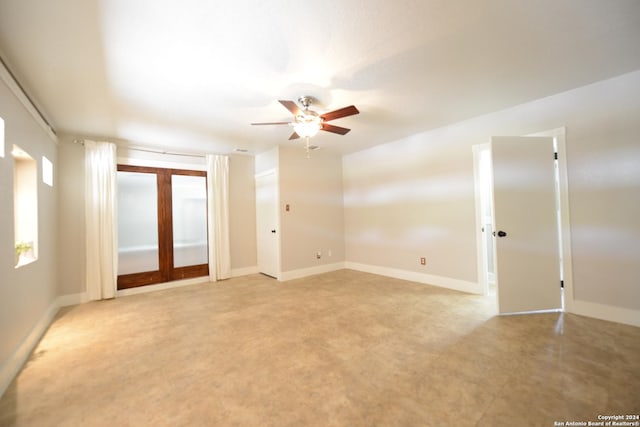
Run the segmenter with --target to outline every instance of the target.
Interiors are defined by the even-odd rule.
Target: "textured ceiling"
[[[331,122],[353,130],[344,136],[321,132],[312,143],[327,149],[347,153],[570,89],[640,68],[640,1],[634,0],[396,0],[326,0],[322,2],[243,0],[0,0],[0,55],[57,131],[182,151],[227,153],[241,147],[254,154],[279,144],[301,144],[287,140],[292,130],[286,126],[249,126],[251,122],[289,120],[289,113],[276,100],[311,95],[318,99],[317,111],[321,112],[355,104],[362,114]]]

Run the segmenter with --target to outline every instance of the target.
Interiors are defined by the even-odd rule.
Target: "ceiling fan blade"
[[[292,101],[286,100],[279,100],[280,103],[291,112],[295,116],[296,116],[302,113],[301,112],[296,103]]]
[[[359,114],[359,110],[355,106],[351,105],[351,106],[346,107],[326,113],[322,114],[320,117],[325,121],[329,121],[344,117],[350,116],[352,115]]]
[[[344,135],[350,131],[350,129],[342,127],[331,125],[332,124],[323,123],[321,127],[321,130],[325,131],[342,135]]]
[[[289,138],[289,140],[292,140],[300,138],[300,136],[294,131]]]
[[[251,125],[288,125],[291,123],[289,122],[264,122],[260,123],[251,123]]]

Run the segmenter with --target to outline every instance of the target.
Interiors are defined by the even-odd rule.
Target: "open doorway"
[[[498,205],[502,213],[500,220],[501,225],[497,224],[494,188],[494,172],[492,145],[488,143],[474,146],[473,150],[476,188],[476,215],[477,231],[478,279],[486,295],[497,298],[499,313],[553,310],[571,310],[573,299],[571,281],[571,265],[565,149],[564,127],[530,136],[546,136],[546,143],[553,144],[550,155],[556,155],[555,161],[548,165],[545,174],[552,177],[547,182],[551,188],[546,207],[548,212],[546,230],[557,229],[557,236],[547,243],[547,253],[553,252],[550,269],[554,271],[553,281],[554,285],[549,284],[545,303],[520,304],[509,300],[509,293],[519,298],[544,301],[542,294],[538,295],[539,282],[531,281],[530,290],[526,290],[526,276],[538,273],[534,270],[526,274],[531,255],[531,248],[539,247],[539,242],[530,241],[526,239],[537,239],[538,233],[534,233],[524,238],[525,233],[506,233],[510,230],[498,229],[505,226],[504,194],[502,204]],[[508,162],[510,180],[508,187],[518,188],[508,198],[509,202],[521,196],[522,191],[521,182],[515,182],[523,176],[517,166]],[[527,247],[527,254],[519,254],[521,265],[517,264],[517,258],[503,256],[506,248],[512,249],[515,247]],[[510,216],[527,216],[528,211],[518,210],[507,209]],[[513,137],[514,142],[522,141],[523,145],[535,139]],[[501,270],[503,282],[501,295],[500,276]],[[525,147],[516,146],[516,152]],[[514,229],[515,225],[511,224],[506,227]],[[502,257],[498,253],[502,247]],[[493,140],[501,141],[501,137]],[[509,282],[516,282],[513,286]]]
[[[494,230],[492,180],[492,174],[490,144],[484,144],[478,147],[477,157],[476,161],[478,174],[477,178],[479,195],[479,221],[481,225],[481,234],[480,238],[481,252],[481,258],[480,262],[483,287],[485,295],[496,296],[495,263],[494,243],[493,234]]]

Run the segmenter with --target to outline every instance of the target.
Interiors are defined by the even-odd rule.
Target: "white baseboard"
[[[281,273],[278,279],[280,281],[285,281],[292,280],[318,274],[326,273],[334,271],[341,270],[345,268],[345,262],[337,262],[339,263],[325,264],[308,268],[287,271]]]
[[[640,311],[602,304],[578,300],[574,300],[569,312],[576,314],[599,319],[614,322],[640,327]]]
[[[431,285],[474,294],[483,294],[482,286],[478,283],[465,281],[457,279],[404,270],[386,267],[350,262],[345,262],[345,268],[405,280]]]
[[[258,266],[252,266],[250,267],[246,267],[242,268],[234,269],[231,270],[231,277],[239,277],[254,274],[258,274],[259,272]]]
[[[61,307],[71,306],[88,302],[88,295],[85,291],[84,293],[73,294],[61,296],[52,302],[43,315],[5,363],[0,368],[0,395],[1,397],[15,377],[20,371],[44,334],[47,330]]]
[[[43,335],[46,331],[57,313],[60,307],[57,299],[52,302],[40,319],[34,326],[30,332],[18,346],[13,353],[0,368],[0,396],[2,396],[13,380],[20,371]]]

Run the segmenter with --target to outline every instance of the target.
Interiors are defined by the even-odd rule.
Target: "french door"
[[[171,281],[208,275],[207,220],[207,191],[206,172],[201,171],[170,169],[122,165],[118,165],[118,289],[123,289]]]

